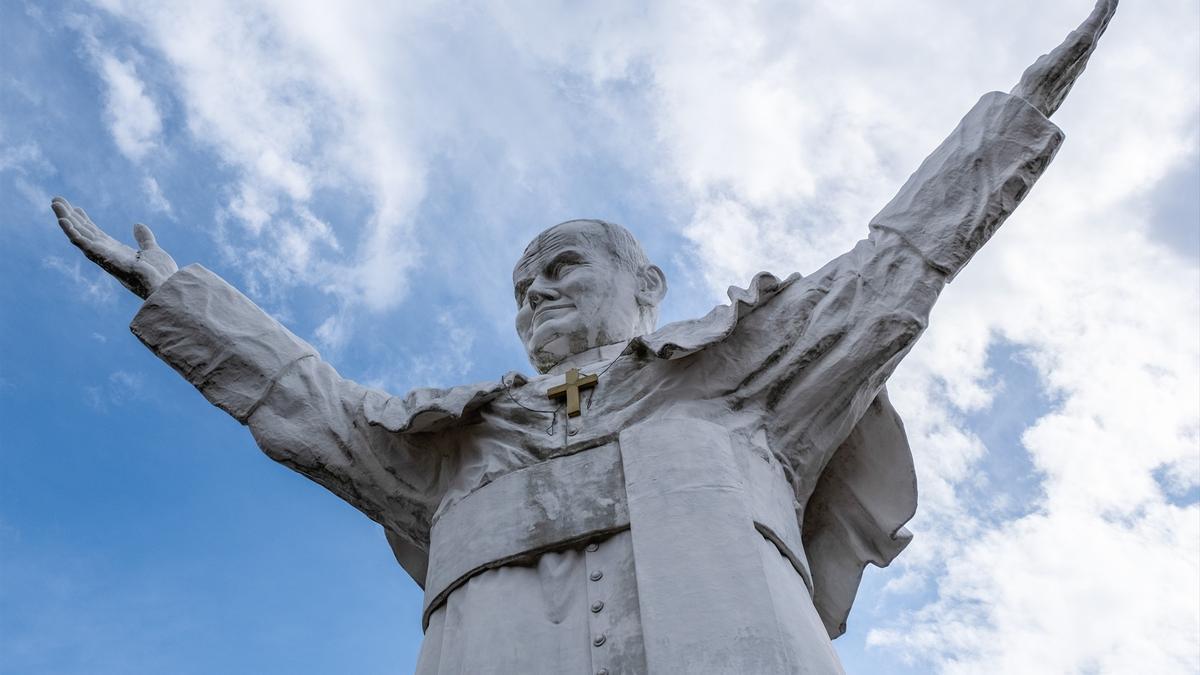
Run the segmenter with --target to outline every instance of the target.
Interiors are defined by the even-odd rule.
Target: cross
[[[566,374],[566,380],[564,384],[550,388],[546,393],[551,400],[556,400],[565,396],[567,413],[570,418],[581,414],[580,400],[580,389],[594,387],[598,381],[598,376],[594,374],[585,375],[581,377],[578,369],[572,367]]]

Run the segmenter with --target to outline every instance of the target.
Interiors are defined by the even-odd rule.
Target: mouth
[[[538,323],[547,318],[554,313],[561,313],[561,310],[573,309],[574,305],[567,303],[559,303],[559,304],[540,306],[534,313],[532,319],[533,323]]]

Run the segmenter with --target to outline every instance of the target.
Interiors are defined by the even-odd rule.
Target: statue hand
[[[1056,111],[1083,70],[1099,39],[1105,30],[1116,9],[1117,0],[1099,0],[1089,17],[1053,51],[1038,58],[1036,62],[1024,71],[1020,81],[1010,93],[1027,101],[1048,117]]]
[[[134,235],[139,247],[136,251],[113,238],[93,223],[83,210],[72,206],[63,197],[55,197],[52,201],[52,208],[58,218],[59,225],[72,243],[82,251],[84,255],[105,270],[138,296],[145,299],[179,268],[172,257],[159,247],[151,230],[145,224],[134,225]]]

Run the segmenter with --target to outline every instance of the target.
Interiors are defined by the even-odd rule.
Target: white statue
[[[62,198],[52,203],[61,227],[85,254],[146,300],[130,326],[135,335],[222,409],[246,425],[265,454],[318,482],[382,525],[399,562],[426,591],[419,673],[841,673],[831,639],[841,634],[865,564],[886,565],[905,547],[917,497],[912,461],[902,426],[882,387],[921,333],[938,294],[1020,202],[1052,159],[1064,136],[1049,119],[1077,78],[1116,7],[1116,0],[1101,0],[1089,18],[1063,44],[1029,68],[1011,94],[987,93],[870,224],[870,236],[811,276],[779,279],[763,273],[704,318],[654,329],[667,281],[626,229],[598,220],[575,220],[551,227],[530,244],[513,272],[518,332],[539,375],[509,374],[494,382],[391,396],[345,380],[315,352],[224,281],[197,264],[180,270],[143,224],[135,226],[136,251],[113,240]]]

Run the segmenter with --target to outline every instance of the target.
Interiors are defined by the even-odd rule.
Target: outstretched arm
[[[776,311],[763,314],[771,324],[764,333],[797,336],[784,358],[761,372],[762,382],[790,428],[808,437],[796,446],[809,448],[796,462],[815,462],[819,467],[850,431],[924,329],[932,307],[945,284],[958,273],[1021,202],[1049,164],[1062,141],[1062,132],[1045,117],[1057,109],[1086,63],[1115,9],[1116,0],[1100,0],[1090,17],[1057,48],[1027,69],[1012,94],[987,93],[901,187],[897,195],[871,220],[869,237],[850,251],[786,291]]]
[[[369,422],[365,409],[388,398],[342,377],[310,347],[227,283],[198,264],[180,270],[145,225],[134,226],[137,251],[115,240],[64,199],[55,197],[52,207],[69,239],[90,258],[145,301],[131,325],[132,333],[199,390],[209,401],[249,427],[260,448],[272,459],[309,477],[383,525],[389,533],[420,548],[427,542],[429,523],[441,491],[436,438],[421,444]]]
[[[1117,0],[1099,0],[1090,16],[1057,47],[1028,67],[1009,96],[996,92],[985,95],[944,142],[924,162],[871,223],[871,239],[880,248],[896,238],[904,242],[923,259],[926,265],[951,280],[1015,209],[1047,167],[1064,138],[1060,130],[1047,119],[1060,105],[1084,68],[1115,11]],[[906,298],[896,294],[893,300],[902,304]]]

